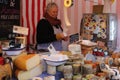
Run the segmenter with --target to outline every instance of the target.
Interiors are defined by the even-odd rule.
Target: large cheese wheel
[[[15,62],[15,66],[19,69],[24,70],[29,70],[33,68],[40,63],[40,58],[38,54],[29,54],[27,55],[21,56],[17,58],[14,62]]]
[[[17,75],[18,80],[28,80],[33,78],[41,74],[42,72],[42,67],[44,67],[40,64],[39,64],[33,68],[32,69],[27,71],[17,70],[15,72],[16,77]]]

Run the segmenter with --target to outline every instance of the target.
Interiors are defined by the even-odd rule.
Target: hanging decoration
[[[64,7],[64,17],[66,25],[67,26],[71,26],[71,24],[68,18],[67,9],[68,8]]]
[[[73,0],[64,0],[64,6],[67,7],[67,8],[72,6],[73,4]]]

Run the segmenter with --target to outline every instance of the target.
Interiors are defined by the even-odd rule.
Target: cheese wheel
[[[44,80],[55,80],[55,76],[46,76],[48,77],[44,77]]]
[[[25,71],[17,69],[15,72],[15,74],[18,79],[19,80],[27,80],[31,79],[36,76],[40,75],[42,72],[42,67],[44,67],[40,64],[38,64],[38,65],[31,69],[32,70]]]
[[[48,74],[52,74],[52,75],[56,74],[56,66],[47,65],[47,72]]]
[[[30,55],[26,55],[18,57],[14,62],[16,67],[19,69],[24,70],[29,70],[33,68],[40,63],[40,58],[38,54],[28,54]]]
[[[73,74],[79,74],[80,72],[80,64],[74,64],[72,65],[73,69]]]

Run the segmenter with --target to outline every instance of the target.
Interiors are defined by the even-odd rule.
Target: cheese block
[[[19,80],[27,80],[32,79],[32,78],[37,76],[41,74],[42,72],[42,67],[44,67],[40,64],[39,64],[33,68],[32,69],[27,71],[19,70],[17,69],[15,72],[15,74],[18,79]]]
[[[29,70],[33,68],[40,63],[40,58],[38,54],[30,54],[26,55],[19,57],[14,61],[15,65],[18,69],[25,70]]]

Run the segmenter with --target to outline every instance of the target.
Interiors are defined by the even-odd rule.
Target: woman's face
[[[51,17],[56,18],[57,18],[58,12],[58,7],[56,6],[52,6],[48,11],[48,13]]]

